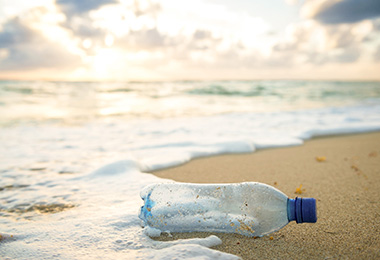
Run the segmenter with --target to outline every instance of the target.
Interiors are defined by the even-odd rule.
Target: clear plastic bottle
[[[140,196],[145,201],[140,210],[139,216],[143,221],[145,226],[164,232],[185,232],[204,231],[230,233],[236,233],[248,236],[262,236],[279,230],[291,221],[315,223],[317,219],[316,212],[316,201],[312,198],[299,198],[291,199],[274,187],[265,184],[254,182],[231,184],[201,184],[179,183],[166,183],[149,185],[142,190]]]

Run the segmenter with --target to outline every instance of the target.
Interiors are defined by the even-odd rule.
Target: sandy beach
[[[215,249],[237,255],[245,259],[380,259],[380,132],[353,135],[333,136],[312,139],[301,146],[260,150],[249,154],[233,154],[197,159],[181,166],[154,172],[159,177],[172,179],[181,182],[208,183],[225,183],[255,181],[265,183],[274,186],[292,198],[297,196],[304,197],[313,197],[317,199],[318,219],[317,224],[296,224],[294,221],[279,231],[267,236],[255,239],[231,234],[214,234],[222,239],[223,243]],[[176,233],[173,237],[161,236],[159,240],[169,240],[193,237],[202,237],[210,235],[209,233]]]

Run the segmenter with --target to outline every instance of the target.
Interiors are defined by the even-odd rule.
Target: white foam
[[[223,253],[218,251],[212,250],[200,245],[192,245],[186,244],[184,245],[175,245],[169,248],[166,248],[159,250],[146,259],[198,259],[211,260],[215,259],[226,260],[231,260],[240,259],[240,258],[231,254]]]
[[[158,237],[161,235],[162,231],[159,229],[153,228],[149,226],[145,226],[147,227],[144,227],[144,233],[150,237]]]

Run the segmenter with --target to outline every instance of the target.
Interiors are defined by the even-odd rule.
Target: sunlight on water
[[[0,86],[0,101],[1,125],[22,121],[40,121],[51,120],[68,123],[83,122],[96,119],[104,119],[121,117],[126,119],[147,118],[188,117],[211,115],[235,112],[267,112],[315,108],[329,106],[340,106],[349,105],[366,100],[380,98],[380,82],[329,82],[307,81],[216,81],[152,82],[111,82],[107,83],[91,82],[45,82],[1,81]]]

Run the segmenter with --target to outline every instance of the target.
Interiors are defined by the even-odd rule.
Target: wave
[[[199,88],[195,88],[188,91],[187,92],[188,94],[205,95],[212,95],[233,96],[237,96],[248,97],[261,96],[265,94],[266,88],[262,86],[250,86],[238,87],[231,85],[214,85],[212,84],[207,86]]]

